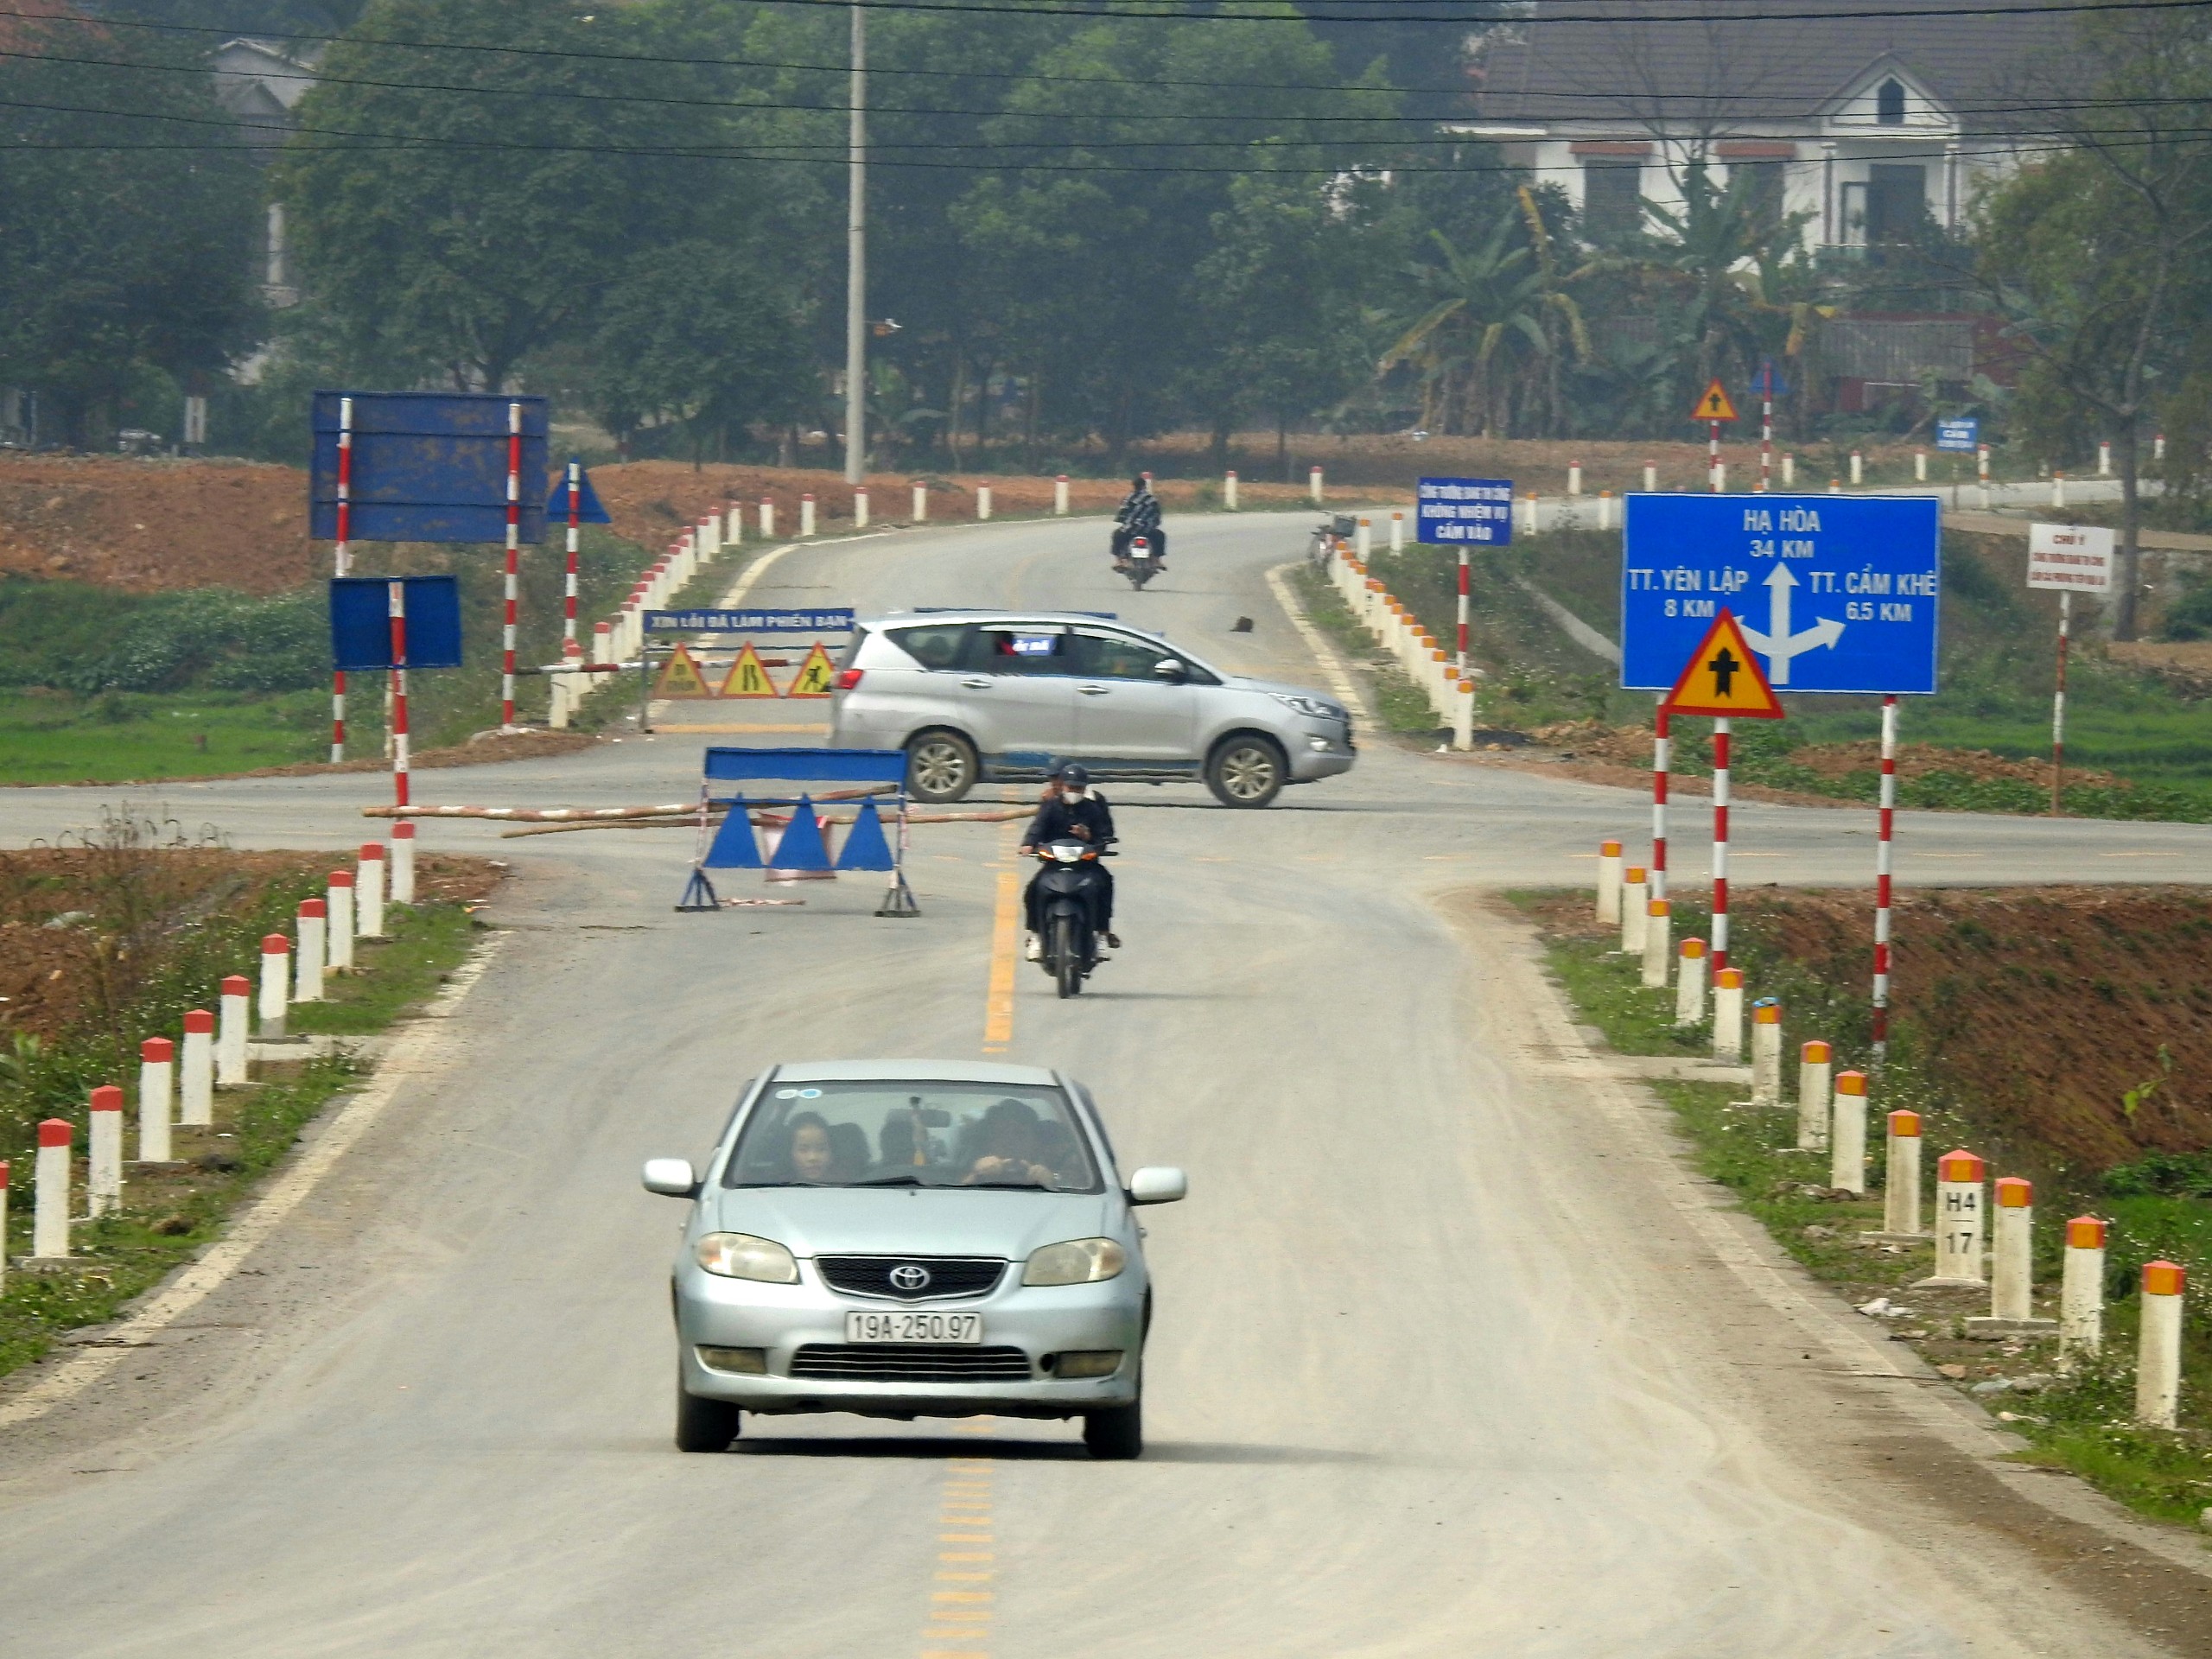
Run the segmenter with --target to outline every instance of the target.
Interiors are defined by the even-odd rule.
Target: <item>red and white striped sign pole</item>
[[[566,542],[563,644],[575,642],[577,638],[578,607],[581,461],[573,456],[568,467],[568,519]]]
[[[392,747],[392,774],[395,804],[403,807],[410,804],[410,730],[406,663],[405,582],[396,580],[387,583],[393,699],[391,726]],[[512,616],[513,552],[510,548],[507,717],[512,725]],[[573,556],[571,552],[571,602],[573,606]]]
[[[1723,493],[1723,478],[1720,444],[1720,422],[1716,419],[1709,422],[1709,443],[1708,472],[1710,492],[1716,494]]]
[[[509,406],[508,468],[506,480],[502,690],[503,730],[515,730],[515,692],[518,598],[520,504],[519,489],[522,449],[522,404],[512,402]]]
[[[1895,800],[1895,763],[1897,697],[1890,696],[1884,698],[1881,733],[1879,796],[1878,811],[1877,887],[1874,931],[1872,997],[1872,1054],[1878,1065],[1886,1058],[1891,967],[1891,851]]]
[[[2057,639],[2052,723],[2052,762],[2050,812],[2054,817],[2062,814],[2066,678],[2070,634],[2071,591],[2062,591]]]
[[[1712,859],[1713,895],[1711,929],[1712,963],[1716,974],[1727,966],[1728,933],[1727,855],[1729,839],[1728,822],[1732,728],[1728,717],[1715,717],[1713,732],[1714,840]]]
[[[1463,545],[1459,551],[1457,605],[1457,670],[1460,679],[1467,677],[1470,595],[1470,553]]]
[[[1770,365],[1763,374],[1761,458],[1758,493],[1768,493],[1770,484],[1772,445],[1773,375]]]
[[[353,446],[353,399],[341,397],[338,440],[335,539],[334,554],[334,575],[342,577],[348,574],[350,564],[350,523]],[[333,671],[333,730],[330,759],[334,764],[343,762],[345,756],[345,713],[346,683],[343,669]]]
[[[1656,712],[1653,772],[1653,801],[1652,854],[1647,876],[1649,899],[1660,899],[1666,896],[1667,845],[1666,820],[1670,753],[1670,712],[1662,703]]]

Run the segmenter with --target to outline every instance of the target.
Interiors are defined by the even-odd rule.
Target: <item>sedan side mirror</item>
[[[642,1172],[642,1183],[646,1191],[660,1195],[695,1199],[700,1192],[701,1181],[688,1160],[671,1158],[658,1158],[645,1160]]]
[[[1153,671],[1154,676],[1170,683],[1181,683],[1188,677],[1188,671],[1185,664],[1179,659],[1168,658],[1156,663]]]
[[[1170,1166],[1149,1166],[1137,1169],[1130,1178],[1127,1191],[1129,1203],[1140,1205],[1169,1203],[1181,1200],[1187,1196],[1188,1187],[1187,1177],[1182,1169]]]

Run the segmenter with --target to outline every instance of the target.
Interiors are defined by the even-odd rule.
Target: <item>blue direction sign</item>
[[[1427,477],[1418,480],[1416,504],[1417,541],[1422,543],[1505,545],[1512,542],[1513,490],[1511,480]]]
[[[852,608],[824,608],[817,609],[702,609],[645,612],[645,628],[649,632],[820,632],[849,631],[854,626],[855,613]]]
[[[1972,416],[1937,420],[1935,424],[1936,447],[1940,450],[1974,453],[1979,447],[1979,420]]]
[[[1936,691],[1941,510],[1934,497],[1852,497],[1835,495],[1671,495],[1632,493],[1627,498],[1622,597],[1623,687],[1670,690],[1723,606],[1735,613],[1776,691],[1931,696]]]

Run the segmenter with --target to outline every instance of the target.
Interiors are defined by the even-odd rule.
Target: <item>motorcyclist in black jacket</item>
[[[1147,538],[1159,567],[1164,570],[1167,541],[1162,527],[1160,502],[1151,490],[1148,479],[1142,474],[1133,479],[1131,492],[1116,510],[1110,556],[1118,562],[1126,556],[1129,542],[1141,534]]]
[[[1103,795],[1090,787],[1086,768],[1071,763],[1060,768],[1026,832],[1019,851],[1024,857],[1033,855],[1037,848],[1056,840],[1073,839],[1088,842],[1103,852],[1117,839],[1109,807]],[[1102,859],[1092,862],[1096,879],[1092,888],[1095,912],[1091,925],[1110,948],[1120,949],[1121,940],[1111,930],[1114,900],[1113,875]],[[1024,893],[1027,928],[1026,958],[1033,962],[1042,958],[1037,906],[1039,870]]]

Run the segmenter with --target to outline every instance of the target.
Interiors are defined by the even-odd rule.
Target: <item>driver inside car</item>
[[[1103,796],[1090,786],[1086,768],[1070,763],[1057,772],[1058,791],[1043,799],[1018,849],[1022,856],[1032,856],[1038,847],[1057,840],[1071,839],[1085,842],[1103,853],[1116,838],[1109,807]],[[1093,885],[1093,931],[1103,937],[1109,948],[1120,949],[1122,941],[1111,930],[1114,900],[1113,876],[1102,860],[1092,862],[1097,879]],[[1037,905],[1041,868],[1027,887],[1024,899],[1027,930],[1025,957],[1033,963],[1042,959]]]

